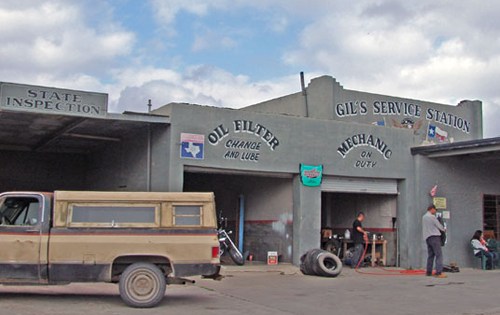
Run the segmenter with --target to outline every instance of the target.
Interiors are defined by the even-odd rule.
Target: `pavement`
[[[409,274],[403,275],[393,267],[387,271],[377,268],[363,268],[360,273],[346,267],[336,279],[302,275],[298,268],[289,264],[282,264],[271,266],[256,262],[242,266],[223,266],[222,273],[226,277],[221,281],[217,281],[192,277],[197,282],[193,285],[172,285],[167,287],[166,296],[163,302],[156,308],[138,310],[125,306],[119,297],[117,286],[112,284],[73,284],[65,286],[52,286],[44,287],[0,286],[0,314],[11,314],[22,315],[33,314],[42,315],[73,314],[77,315],[100,314],[201,314],[205,315],[256,314],[272,314],[276,315],[289,314],[352,314],[375,315],[379,314],[488,315],[500,314],[500,270],[487,271],[472,269],[462,269],[460,273],[449,274],[447,279],[439,279],[418,274]]]
[[[500,314],[500,270],[486,271],[474,269],[463,269],[458,273],[447,273],[448,278],[442,279],[426,276],[421,273],[409,272],[395,268],[362,268],[358,272],[346,267],[337,278],[326,278],[302,275],[297,267],[287,264],[268,266],[256,264],[241,267],[227,266],[223,271],[230,277],[225,279],[227,287],[238,287],[238,295],[250,301],[258,301],[259,305],[265,305],[276,310],[275,314],[303,314],[320,313],[351,314],[436,314],[487,315]],[[241,288],[237,281],[245,279],[250,287],[253,282],[260,278],[267,279],[264,291],[270,293],[269,297],[258,293],[252,288]],[[217,289],[227,292],[217,286]]]

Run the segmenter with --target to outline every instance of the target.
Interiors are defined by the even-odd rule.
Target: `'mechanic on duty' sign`
[[[98,117],[105,116],[107,112],[108,95],[103,93],[99,93],[60,89],[46,87],[0,82],[0,109],[18,111],[42,113]]]

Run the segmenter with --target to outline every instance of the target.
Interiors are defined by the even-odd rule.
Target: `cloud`
[[[3,2],[0,6],[0,58],[0,75],[16,80],[18,79],[37,81],[41,73],[70,77],[77,73],[83,73],[96,75],[103,74],[104,65],[110,67],[121,57],[130,54],[135,40],[134,34],[123,30],[116,25],[109,22],[90,26],[89,17],[84,13],[89,9],[67,1],[22,1],[23,6],[14,2]],[[108,17],[103,13],[102,18]]]
[[[216,49],[218,50],[232,48],[236,47],[238,43],[235,39],[233,39],[231,35],[213,31],[213,30],[206,29],[203,33],[198,33],[195,37],[194,41],[190,49],[194,52],[198,52],[211,49]]]
[[[268,29],[274,32],[281,33],[289,26],[289,20],[284,12],[289,11],[297,14],[300,12],[317,12],[314,8],[314,3],[321,3],[325,0],[313,0],[308,2],[302,1],[296,1],[292,2],[285,0],[272,1],[258,0],[253,1],[243,0],[213,0],[209,1],[203,0],[151,0],[150,2],[154,12],[155,19],[158,24],[164,30],[169,37],[178,34],[174,27],[177,16],[181,13],[185,12],[198,17],[204,17],[215,11],[230,12],[236,12],[244,10],[254,10],[258,14],[267,15],[263,19],[268,26]]]
[[[184,13],[201,18],[188,30],[196,33],[188,38],[191,42],[165,42],[154,29],[154,35],[144,40],[157,48],[136,47],[137,36],[142,35],[140,29],[129,30],[122,26],[112,7],[113,2],[60,0],[3,0],[0,5],[0,80],[104,92],[110,94],[110,110],[117,112],[125,110],[145,111],[147,100],[151,98],[156,106],[175,101],[236,108],[298,91],[297,69],[305,70],[308,77],[325,74],[334,76],[345,88],[452,104],[464,99],[481,99],[483,103],[486,136],[500,136],[500,94],[496,82],[500,82],[500,26],[496,15],[500,10],[500,3],[489,1],[476,5],[464,0],[439,2],[428,0],[414,2],[390,0],[373,1],[361,0],[356,2],[316,0],[303,1],[227,0],[151,0],[152,13],[157,24],[170,35],[183,31],[175,21]],[[288,68],[294,75],[277,77],[270,67],[267,78],[258,79],[243,75],[241,71],[229,72],[215,65],[193,64],[187,55],[191,52],[202,58],[203,52],[224,49],[230,64],[231,52],[250,47],[251,41],[259,38],[259,32],[270,32],[292,38],[279,47],[273,47],[272,41],[265,44],[281,51],[282,60],[270,60],[268,64],[281,63],[277,68]],[[206,21],[212,16],[220,17],[227,13],[231,18],[227,24],[214,24]],[[254,27],[234,22],[242,16],[250,17]],[[181,51],[180,45],[192,51]]]
[[[394,1],[358,1],[354,4],[338,2],[330,6],[324,6],[325,12],[301,31],[297,47],[283,54],[283,61],[290,66],[299,67],[333,75],[345,86],[352,89],[454,104],[463,99],[479,99],[483,101],[485,113],[498,113],[500,93],[496,85],[500,78],[500,36],[500,23],[495,22],[494,13],[500,11],[500,3],[489,2],[479,6],[466,1],[453,1],[454,4],[423,0],[418,2]],[[485,115],[485,136],[500,136],[500,129],[497,125],[498,116]]]
[[[190,66],[182,73],[152,68],[129,69],[124,72],[116,73],[117,77],[130,78],[136,78],[135,82],[125,81],[120,82],[120,93],[118,99],[111,100],[110,110],[117,111],[127,110],[145,112],[148,99],[152,100],[155,108],[173,102],[183,102],[221,107],[238,108],[295,92],[299,89],[298,76],[289,76],[271,80],[259,81],[252,81],[246,76],[233,74],[216,67],[203,65]]]

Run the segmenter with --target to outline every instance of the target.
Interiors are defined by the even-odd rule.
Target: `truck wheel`
[[[119,290],[122,300],[129,306],[140,308],[149,308],[158,305],[164,297],[166,288],[166,278],[159,268],[153,264],[149,263],[134,263],[126,268],[120,277],[119,284]]]

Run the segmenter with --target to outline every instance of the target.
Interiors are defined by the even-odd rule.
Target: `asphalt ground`
[[[418,274],[401,275],[393,270],[389,272],[376,268],[363,268],[361,272],[384,273],[389,275],[372,275],[364,274],[345,268],[337,278],[326,278],[302,275],[297,267],[285,264],[274,266],[268,266],[261,264],[242,266],[224,266],[222,272],[226,277],[221,281],[217,281],[192,277],[197,282],[193,285],[173,285],[167,287],[166,296],[161,305],[151,309],[136,309],[128,307],[122,302],[118,294],[118,286],[111,284],[72,284],[64,286],[0,286],[0,314],[32,315],[59,314],[118,314],[122,315],[131,314],[220,314],[360,314],[440,314],[485,315],[500,314],[500,270],[486,271],[471,269],[464,269],[459,273],[448,274],[448,279],[439,279]]]

